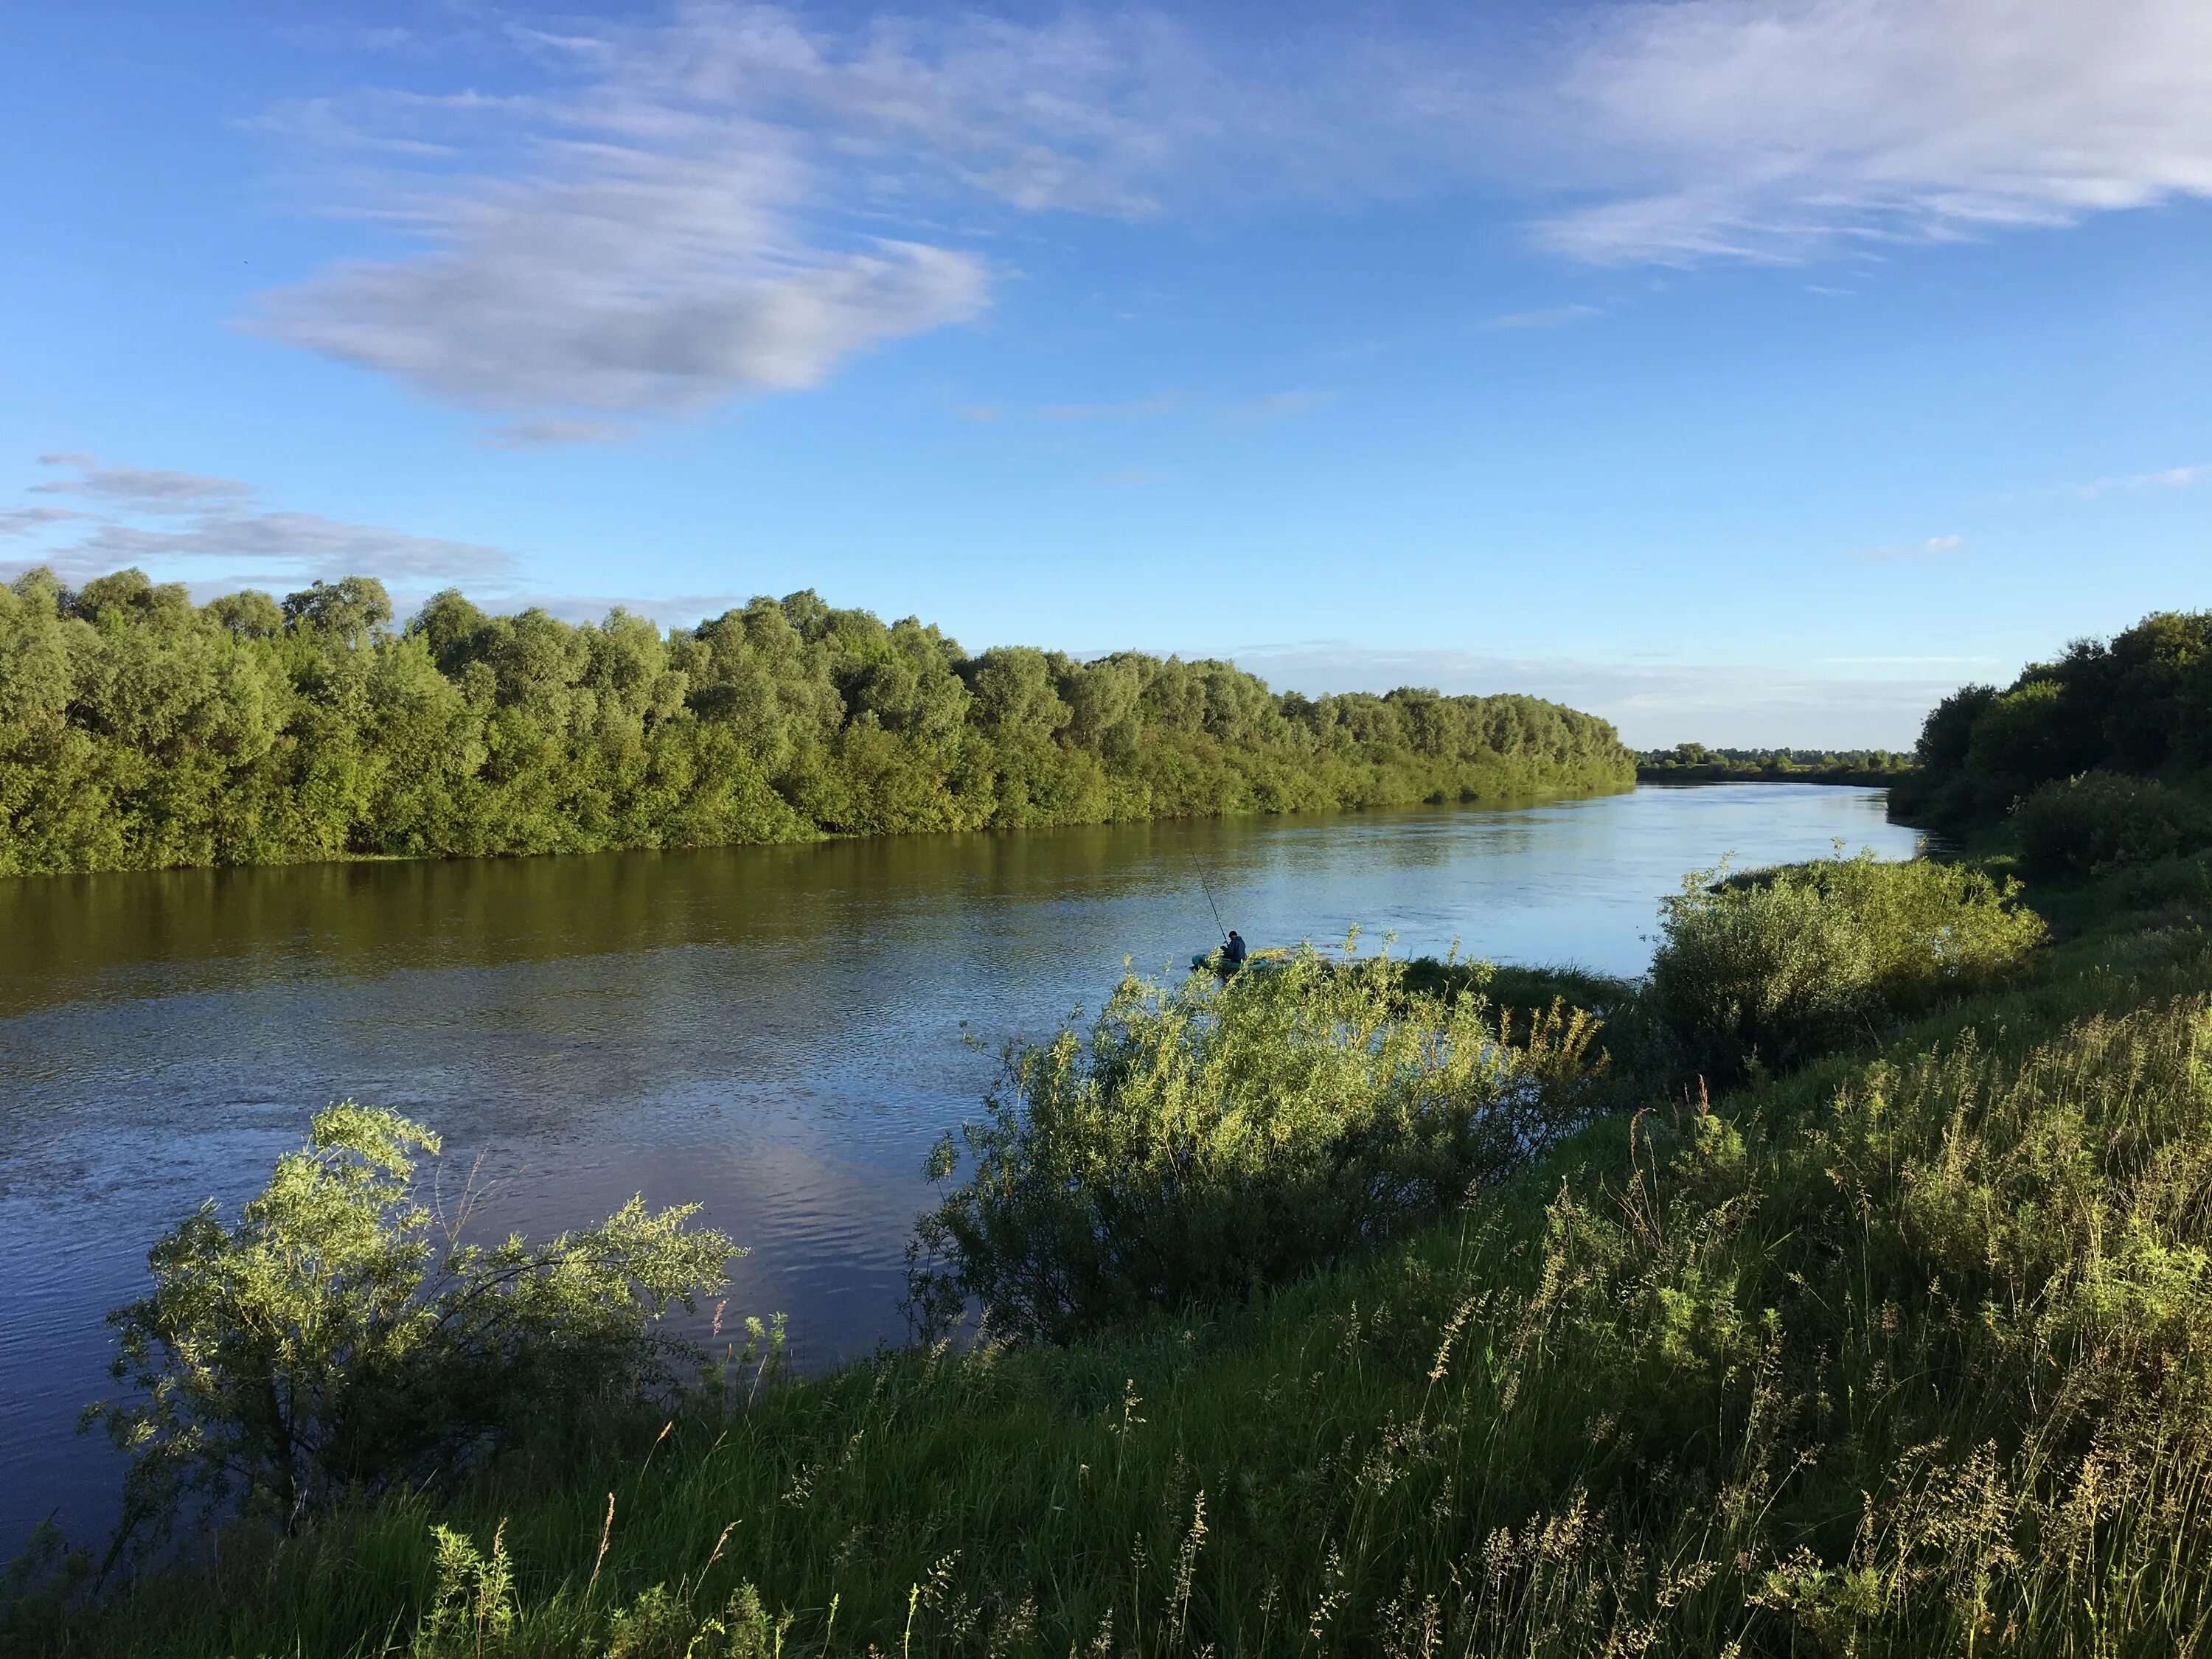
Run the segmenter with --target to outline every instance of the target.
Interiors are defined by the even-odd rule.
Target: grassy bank
[[[339,1510],[306,1538],[229,1533],[206,1571],[148,1574],[96,1598],[19,1602],[9,1636],[23,1650],[101,1654],[1390,1653],[2164,1653],[2189,1649],[2212,1613],[2212,1316],[2205,1263],[2212,1239],[2212,953],[2185,899],[2118,921],[2111,890],[2070,899],[2077,920],[2100,915],[2004,988],[1940,1006],[1878,1042],[1701,1103],[1692,1088],[1601,1118],[1461,1210],[1229,1311],[1151,1317],[1063,1346],[899,1352],[805,1383],[738,1375],[672,1423],[635,1416],[576,1445],[511,1455],[453,1493]]]

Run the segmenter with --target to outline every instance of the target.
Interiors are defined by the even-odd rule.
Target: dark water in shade
[[[205,1197],[242,1201],[324,1102],[345,1096],[404,1110],[441,1130],[454,1176],[481,1153],[504,1186],[495,1218],[539,1233],[596,1219],[640,1190],[652,1204],[702,1200],[706,1219],[754,1249],[737,1267],[732,1310],[787,1312],[802,1363],[820,1364],[899,1336],[900,1252],[927,1191],[919,1170],[928,1143],[973,1110],[991,1064],[962,1040],[1046,1032],[1079,1005],[1094,1008],[1122,966],[1179,966],[1212,938],[1200,868],[1227,920],[1255,945],[1398,932],[1398,948],[1641,971],[1659,896],[1732,850],[1740,866],[1824,854],[1835,839],[1901,857],[1914,845],[1873,790],[1750,785],[1662,789],[1510,811],[1456,809],[521,860],[343,866],[0,880],[0,1558],[46,1514],[88,1538],[112,1516],[118,1461],[102,1441],[72,1435],[76,1409],[106,1388],[103,1310],[140,1292],[150,1241]]]

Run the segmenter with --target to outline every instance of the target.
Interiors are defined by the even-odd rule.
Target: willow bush
[[[511,854],[1326,809],[1628,787],[1633,760],[1602,720],[1526,696],[1452,697],[1408,688],[1385,696],[1280,696],[1231,665],[1121,653],[1090,663],[1021,647],[969,653],[914,617],[891,624],[800,592],[670,632],[618,609],[597,623],[574,627],[539,610],[491,617],[453,591],[437,595],[401,628],[380,584],[351,577],[276,599],[252,591],[194,605],[184,589],[127,569],[72,590],[39,569],[0,589],[0,875],[104,868],[252,864],[349,857]]]
[[[1011,1047],[983,1118],[936,1149],[930,1174],[949,1181],[964,1150],[972,1171],[921,1220],[911,1260],[913,1305],[925,1327],[941,1324],[973,1300],[998,1335],[1057,1342],[1153,1310],[1233,1301],[1334,1261],[1441,1212],[1551,1146],[1589,1115],[1604,1057],[1593,1052],[1597,1021],[1555,1004],[1516,1033],[1478,988],[1441,997],[1407,990],[1406,965],[1387,957],[1351,957],[1333,963],[1307,946],[1285,961],[1223,980],[1199,972],[1174,986],[1126,976],[1087,1032],[1069,1026],[1049,1042]]]
[[[2017,888],[1973,867],[1923,860],[1884,862],[1869,853],[1728,877],[1724,868],[1691,872],[1663,905],[1662,933],[1639,1005],[1674,1041],[1673,1063],[1722,1085],[1753,1069],[1786,1070],[1949,997],[1990,988],[2014,972],[2046,936],[2044,921],[2021,902]]]
[[[226,1225],[212,1200],[157,1243],[149,1255],[152,1291],[108,1316],[118,1340],[112,1375],[129,1392],[86,1412],[131,1458],[125,1526],[162,1528],[190,1502],[297,1529],[337,1499],[455,1478],[482,1454],[672,1386],[679,1350],[653,1329],[670,1305],[720,1288],[737,1247],[724,1235],[690,1225],[696,1205],[651,1212],[636,1199],[601,1224],[533,1246],[517,1235],[489,1247],[462,1237],[467,1209],[443,1217],[419,1201],[415,1160],[440,1150],[434,1133],[395,1114],[346,1102],[316,1115],[308,1146],[279,1158],[268,1187]]]

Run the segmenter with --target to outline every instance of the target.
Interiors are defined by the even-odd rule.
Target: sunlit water
[[[920,1170],[927,1145],[974,1109],[992,1061],[965,1041],[1045,1032],[1079,1006],[1094,1008],[1128,957],[1142,971],[1182,964],[1214,938],[1200,872],[1224,919],[1255,945],[1397,933],[1396,949],[1642,970],[1660,896],[1730,852],[1741,866],[1825,854],[1835,840],[1901,857],[1914,845],[1872,790],[1750,785],[1662,789],[1510,811],[1464,809],[530,860],[0,880],[0,1557],[47,1514],[88,1538],[112,1517],[119,1459],[71,1431],[76,1408],[106,1389],[104,1310],[138,1293],[153,1237],[207,1196],[231,1206],[254,1192],[319,1104],[345,1095],[419,1116],[447,1134],[446,1169],[464,1173],[478,1154],[503,1184],[496,1216],[536,1233],[595,1219],[640,1190],[652,1204],[702,1201],[705,1219],[753,1248],[736,1271],[732,1310],[787,1312],[802,1364],[820,1364],[900,1336],[901,1250],[927,1193]]]

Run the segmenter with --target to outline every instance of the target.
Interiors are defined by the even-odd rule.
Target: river
[[[256,1191],[319,1105],[343,1096],[406,1111],[444,1133],[451,1181],[481,1158],[500,1220],[539,1233],[599,1218],[637,1191],[655,1205],[690,1200],[753,1250],[735,1269],[732,1311],[786,1311],[801,1364],[819,1365],[900,1337],[901,1250],[927,1191],[920,1170],[927,1145],[974,1109],[1000,1042],[1096,1006],[1127,959],[1145,972],[1179,967],[1215,937],[1206,891],[1254,945],[1396,934],[1395,949],[1641,972],[1661,896],[1729,853],[1739,867],[1825,854],[1835,841],[1904,857],[1915,836],[1886,822],[1881,791],[1804,786],[1667,787],[1526,807],[1233,820],[520,860],[362,864],[0,880],[0,1559],[48,1514],[87,1541],[112,1518],[121,1460],[71,1428],[79,1406],[106,1390],[105,1310],[140,1293],[149,1243],[206,1197],[231,1207]]]

